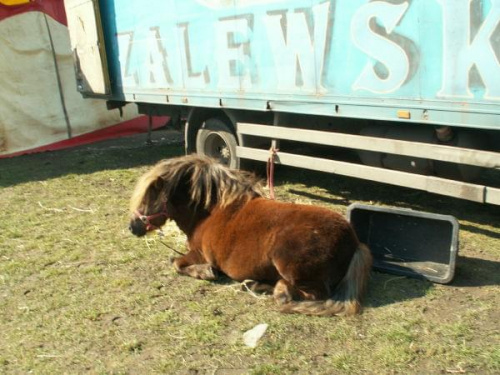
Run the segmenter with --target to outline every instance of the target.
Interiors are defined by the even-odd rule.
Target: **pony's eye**
[[[148,224],[148,218],[145,216],[143,215],[138,218],[145,224]]]

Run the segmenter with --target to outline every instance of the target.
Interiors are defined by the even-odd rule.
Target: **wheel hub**
[[[230,151],[228,146],[226,144],[225,146],[220,148],[220,155],[225,159],[231,158],[230,157]]]

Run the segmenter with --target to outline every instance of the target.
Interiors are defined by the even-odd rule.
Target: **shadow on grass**
[[[362,202],[382,206],[390,206],[453,216],[460,221],[469,223],[460,225],[460,229],[494,238],[500,238],[500,211],[498,206],[477,203],[429,193],[422,191],[342,176],[297,169],[289,167],[283,167],[275,174],[275,186],[289,183],[306,184],[308,188],[314,186],[319,187],[336,197],[327,197],[316,194],[295,189],[289,189],[290,193],[330,204],[340,205],[346,207],[355,202]],[[493,230],[483,227],[481,228],[473,224],[482,224],[493,228]]]
[[[475,227],[474,225],[461,224],[460,228],[469,232],[486,236],[498,239],[500,239],[500,232],[495,232],[487,229]]]
[[[409,278],[407,277],[373,271],[364,303],[364,305],[372,307],[379,307],[425,296],[428,292],[433,287],[432,283],[426,280]],[[222,273],[220,273],[218,278],[210,283],[222,286],[234,287],[243,292],[252,293],[259,296],[268,296],[273,307],[272,294],[272,290],[260,291],[254,291],[251,285],[249,287],[251,292],[241,283],[234,281]]]
[[[409,278],[405,276],[384,273],[373,270],[364,304],[371,307],[379,307],[413,299],[424,297],[433,286],[431,282],[426,280]]]
[[[455,277],[451,284],[451,285],[461,287],[499,286],[500,284],[500,262],[470,257],[458,256],[457,261]]]
[[[365,305],[373,307],[380,307],[386,305],[423,297],[432,289],[434,284],[428,280],[415,278],[393,274],[385,273],[378,271],[373,271],[366,298]],[[492,261],[469,257],[458,257],[455,277],[449,285],[452,287],[472,287],[495,286],[500,285],[500,275],[498,271],[500,268],[500,262]]]
[[[160,130],[153,132],[153,144],[147,144],[145,134],[109,140],[63,150],[24,155],[12,158],[0,159],[0,187],[6,187],[33,181],[41,181],[71,174],[88,174],[105,170],[124,169],[142,166],[151,165],[162,159],[182,155],[184,151],[181,143],[179,134],[169,133]]]

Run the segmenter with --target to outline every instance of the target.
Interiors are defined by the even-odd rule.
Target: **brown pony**
[[[372,261],[372,257],[368,248],[359,242],[349,223],[340,215],[325,208],[281,202],[265,199],[256,178],[244,171],[232,170],[207,157],[191,155],[161,161],[141,177],[132,196],[130,229],[135,236],[142,236],[151,230],[159,228],[169,219],[174,220],[178,226],[187,236],[189,252],[173,261],[174,266],[179,273],[201,279],[215,280],[218,271],[237,281],[254,280],[254,290],[272,288],[274,297],[282,312],[295,312],[313,315],[352,315],[361,311],[360,301],[369,277]]]

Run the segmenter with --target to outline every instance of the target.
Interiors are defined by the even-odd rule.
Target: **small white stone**
[[[253,328],[247,331],[243,334],[243,338],[245,345],[251,348],[255,348],[256,347],[258,342],[262,337],[266,331],[268,327],[268,324],[263,323],[257,325]]]

